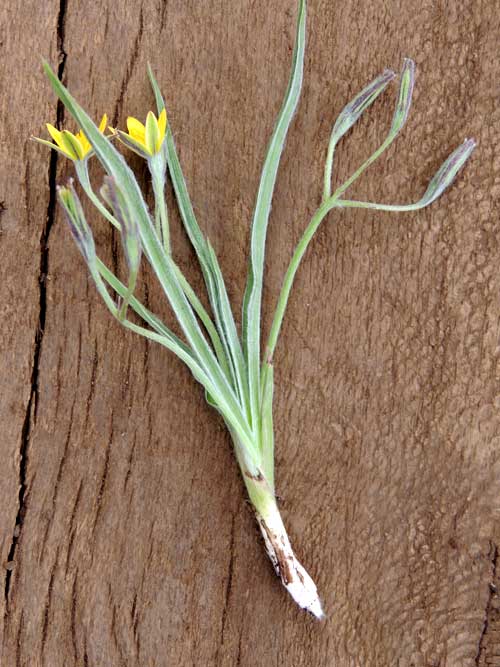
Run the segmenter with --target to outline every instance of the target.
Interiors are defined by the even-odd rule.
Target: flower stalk
[[[399,92],[391,126],[384,141],[344,183],[331,192],[335,147],[396,76],[386,69],[346,105],[334,123],[326,155],[321,202],[300,239],[285,275],[263,356],[261,352],[261,315],[266,235],[277,172],[287,133],[301,92],[305,45],[306,0],[299,0],[296,36],[289,85],[266,153],[253,216],[247,281],[243,304],[240,336],[217,255],[198,224],[183,175],[160,89],[152,72],[148,71],[159,115],[148,112],[145,124],[130,116],[127,121],[128,132],[112,128],[112,137],[147,161],[153,187],[154,205],[152,214],[130,166],[109,136],[105,136],[105,117],[98,128],[46,63],[44,69],[56,93],[81,129],[75,134],[48,126],[53,142],[38,140],[72,160],[81,189],[103,217],[119,231],[128,272],[127,283],[122,282],[97,256],[92,233],[73,183],[59,190],[59,198],[74,238],[106,307],[124,327],[161,345],[178,356],[202,386],[208,403],[220,413],[231,435],[235,454],[270,559],[275,571],[295,602],[319,619],[324,616],[316,585],[294,554],[277,505],[275,490],[273,410],[274,380],[273,358],[294,279],[303,257],[319,226],[335,208],[358,208],[399,212],[417,210],[431,204],[451,183],[470,156],[476,143],[467,139],[447,159],[431,181],[424,195],[414,204],[384,204],[344,199],[346,191],[392,143],[407,121],[414,82],[414,63],[406,58],[400,74]],[[171,180],[185,231],[192,244],[202,272],[210,308],[205,307],[172,257],[165,189],[167,178]],[[135,293],[142,260],[149,262],[170,305],[182,333],[178,336],[136,298]],[[98,196],[89,178],[88,160],[96,157],[106,174]]]

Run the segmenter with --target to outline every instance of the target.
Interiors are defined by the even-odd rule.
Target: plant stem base
[[[276,572],[283,584],[294,600],[301,608],[306,610],[318,619],[324,619],[324,614],[315,583],[297,559],[292,549],[277,506],[274,502],[265,512],[265,516],[256,511],[256,518],[263,536],[266,550]]]

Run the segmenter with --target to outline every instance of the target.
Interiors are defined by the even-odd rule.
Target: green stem
[[[122,323],[125,318],[130,301],[130,300],[134,293],[137,281],[138,272],[134,270],[134,272],[130,274],[128,286],[127,291],[124,297],[117,316]]]
[[[165,198],[165,175],[163,171],[153,166],[151,169],[153,189],[155,200],[155,226],[158,236],[162,241],[163,247],[166,253],[170,254],[171,250],[170,245],[170,239],[168,215]]]
[[[273,492],[274,492],[274,440],[273,417],[273,393],[274,387],[273,368],[272,364],[266,363],[264,367],[264,382],[262,388],[261,415],[261,436],[260,443],[263,460],[263,471]]]
[[[311,240],[327,213],[335,207],[355,205],[347,203],[340,199],[342,195],[362,174],[391,144],[396,137],[396,133],[390,132],[382,144],[332,195],[324,200],[313,216],[295,250],[285,276],[272,324],[266,348],[265,357],[262,366],[261,390],[265,386],[267,372],[266,363],[271,361],[274,353],[291,289],[293,284],[296,272]],[[330,158],[333,154],[335,144],[333,143],[329,147],[325,171],[324,188],[323,196],[330,191],[330,186],[331,170]],[[397,207],[383,208],[383,210],[412,210],[405,208]],[[362,203],[360,207],[368,208],[368,204]],[[373,208],[380,207],[382,205],[374,205]]]
[[[417,202],[412,204],[404,205],[397,205],[383,204],[368,202],[348,200],[339,200],[338,206],[344,208],[358,208],[378,210],[382,211],[401,212],[417,210],[426,206],[426,203]]]
[[[377,160],[380,156],[390,145],[394,140],[397,135],[391,132],[380,146],[338,189],[334,192],[333,197],[339,199],[344,192],[352,185],[371,164]]]
[[[228,426],[228,429],[231,434],[234,446],[235,453],[242,475],[243,479],[253,506],[260,514],[265,513],[269,507],[276,504],[273,487],[265,475],[262,466],[262,461],[256,466],[254,460],[249,460],[246,448],[232,428]]]
[[[324,179],[323,200],[321,201],[326,201],[331,195],[331,183],[332,179],[333,159],[334,152],[337,142],[336,138],[332,132],[328,147],[326,162],[325,161]]]
[[[239,405],[234,403],[233,397],[227,392],[221,392],[218,385],[218,378],[214,378],[213,374],[205,367],[197,354],[193,354],[184,344],[179,346],[173,338],[167,335],[162,335],[148,330],[125,319],[120,323],[129,329],[161,344],[174,352],[190,369],[195,377],[216,400],[227,421],[244,449],[246,462],[254,470],[259,470],[261,457],[254,444],[251,432],[246,421],[242,418]],[[119,311],[114,301],[110,295],[101,276],[103,265],[95,256],[88,264],[90,272],[98,290],[106,305],[114,317],[119,318]]]
[[[335,195],[323,203],[317,210],[311,220],[297,246],[291,260],[285,276],[279,297],[268,340],[266,348],[264,363],[262,371],[263,385],[266,381],[267,367],[271,362],[281,327],[288,300],[297,270],[310,242],[316,231],[326,215],[338,204],[337,199]]]

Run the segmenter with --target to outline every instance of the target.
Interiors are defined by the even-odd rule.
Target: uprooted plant
[[[165,104],[151,69],[149,75],[156,100],[158,116],[149,111],[144,124],[133,118],[127,118],[128,132],[114,129],[106,136],[106,116],[97,127],[46,63],[45,71],[57,95],[81,128],[77,134],[47,126],[54,143],[39,139],[73,161],[78,182],[87,197],[109,223],[119,231],[129,274],[125,284],[97,256],[93,236],[72,181],[57,192],[74,238],[106,307],[124,327],[171,350],[186,364],[197,381],[204,387],[208,403],[220,413],[231,435],[236,456],[270,558],[281,581],[298,604],[320,619],[324,615],[315,583],[294,555],[277,506],[274,483],[273,394],[273,357],[293,281],[303,255],[321,222],[335,208],[361,208],[388,211],[413,211],[429,205],[448,187],[475,147],[474,141],[466,140],[445,161],[418,202],[405,205],[390,205],[345,199],[345,192],[391,144],[406,122],[412,96],[415,64],[405,59],[400,75],[399,92],[390,130],[379,148],[341,185],[332,192],[332,164],[337,143],[394,78],[394,72],[386,70],[358,94],[339,114],[331,133],[324,172],[322,200],[296,248],[286,272],[268,338],[261,354],[261,312],[266,234],[278,166],[288,128],[297,105],[302,83],[305,41],[306,0],[299,0],[297,28],[290,80],[265,158],[253,216],[248,274],[239,334],[215,251],[197,224],[166,115]],[[172,256],[165,190],[167,174],[172,182],[184,228],[195,251],[206,286],[211,312],[206,309]],[[148,260],[177,318],[183,338],[178,337],[134,296],[142,259]],[[154,211],[149,210],[136,178],[112,139],[116,139],[146,160],[153,187]],[[89,178],[88,161],[94,155],[107,173],[98,194]]]

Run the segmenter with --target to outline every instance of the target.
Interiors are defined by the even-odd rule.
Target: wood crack
[[[133,464],[136,445],[137,439],[137,431],[135,431],[134,434],[133,442],[128,459],[127,464],[127,469],[124,480],[123,491],[124,492],[126,491],[127,487],[132,471]]]
[[[498,552],[498,546],[491,542],[490,552],[489,554],[491,562],[491,581],[488,587],[488,596],[485,608],[482,630],[479,639],[474,664],[479,667],[481,658],[486,649],[487,640],[492,609],[492,604],[493,598],[497,592],[495,584],[497,574]]]
[[[19,455],[19,476],[18,509],[7,560],[11,564],[15,559],[17,546],[20,540],[22,527],[26,512],[28,452],[32,432],[37,416],[39,400],[39,372],[41,353],[46,320],[47,300],[46,278],[49,270],[49,252],[48,241],[55,220],[56,200],[56,181],[58,154],[55,150],[50,153],[48,178],[49,184],[49,198],[46,219],[40,238],[40,258],[38,282],[39,306],[38,320],[34,338],[32,367],[31,374],[31,387],[22,428]],[[57,31],[56,36],[59,62],[57,72],[58,78],[62,79],[64,72],[67,56],[64,45],[67,0],[60,0],[57,22]],[[11,588],[12,569],[8,568],[6,572],[4,592],[5,600],[5,617],[9,612],[9,603]],[[59,99],[56,108],[56,126],[60,128],[64,117],[64,106]]]
[[[58,566],[59,550],[57,550],[54,563],[50,573],[50,577],[47,592],[47,599],[44,610],[42,630],[41,645],[41,655],[44,656],[46,643],[48,634],[50,609],[52,604],[53,590],[55,575]]]
[[[77,624],[77,604],[78,570],[77,570],[73,579],[71,601],[70,623],[71,635],[71,639],[73,650],[73,654],[76,665],[78,662],[77,634],[76,630]]]
[[[75,523],[76,516],[81,497],[83,485],[83,481],[81,479],[80,481],[69,523],[69,537],[68,546],[65,565],[65,574],[67,575],[69,571],[69,565],[71,560],[75,536],[77,531],[77,527]]]
[[[139,618],[139,614],[137,608],[137,593],[135,593],[134,596],[131,611],[131,615],[133,635],[134,645],[136,653],[136,658],[139,659],[140,649],[140,636],[138,630]]]
[[[94,344],[94,354],[92,362],[92,366],[89,391],[87,398],[84,425],[84,431],[88,430],[87,429],[90,416],[90,412],[94,396],[94,389],[97,375],[98,361],[97,339],[95,339]]]
[[[105,458],[100,482],[96,500],[97,506],[95,517],[91,533],[92,537],[92,540],[94,540],[96,528],[97,528],[103,505],[103,498],[106,482],[108,476],[109,470],[110,455],[114,437],[113,411],[111,411],[110,426],[110,433],[105,453]]]

